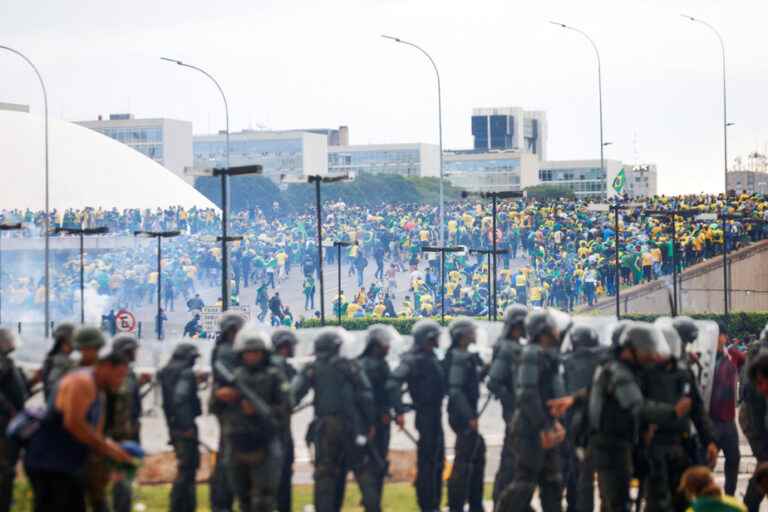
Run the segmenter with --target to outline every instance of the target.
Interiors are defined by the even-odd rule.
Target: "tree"
[[[528,198],[538,200],[544,201],[564,199],[575,199],[575,194],[572,189],[561,185],[541,184],[525,188]]]

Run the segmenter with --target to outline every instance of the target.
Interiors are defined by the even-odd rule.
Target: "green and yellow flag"
[[[625,170],[622,168],[616,176],[613,181],[612,186],[616,193],[621,194],[624,188],[626,179],[625,176]]]

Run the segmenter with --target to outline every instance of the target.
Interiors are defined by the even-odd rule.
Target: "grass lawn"
[[[419,510],[416,504],[415,491],[413,485],[408,483],[394,483],[385,485],[382,510],[388,511],[407,512]],[[144,505],[147,512],[165,511],[169,510],[170,485],[160,485],[158,486],[140,486],[135,490],[134,499],[134,507],[140,503]],[[21,478],[17,483],[15,491],[15,505],[12,510],[19,512],[32,512],[31,492],[25,480]],[[302,512],[304,505],[312,503],[312,495],[313,489],[311,485],[296,485],[294,489],[294,496],[293,511]],[[355,483],[350,483],[347,488],[343,510],[348,511],[361,511],[359,490]],[[197,489],[198,503],[198,511],[203,512],[210,511],[208,499],[208,485],[199,485]],[[490,499],[492,486],[486,483],[485,490],[486,499]]]

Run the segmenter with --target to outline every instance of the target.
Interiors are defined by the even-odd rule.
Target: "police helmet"
[[[651,324],[644,322],[633,322],[625,328],[620,337],[618,345],[622,348],[632,348],[640,352],[646,352],[655,354],[669,349],[660,350],[661,346],[659,332]],[[664,341],[662,337],[661,341]]]
[[[225,332],[231,329],[240,330],[244,326],[245,322],[245,318],[239,313],[235,311],[227,311],[222,314],[219,320],[219,327],[221,332]]]
[[[414,347],[420,348],[424,348],[431,342],[436,346],[438,345],[442,330],[439,324],[433,320],[424,319],[415,323],[412,329],[412,332]]]
[[[6,355],[14,351],[16,347],[17,341],[17,337],[15,332],[11,329],[3,327],[4,328],[0,328],[0,354]]]
[[[73,340],[75,348],[79,350],[85,348],[92,348],[101,349],[106,343],[106,339],[101,330],[96,327],[90,326],[84,326],[76,330],[74,336]]]
[[[768,324],[766,324],[761,332],[759,341],[763,343],[768,343]]]
[[[554,335],[554,333],[557,329],[557,325],[553,316],[546,310],[538,310],[530,313],[526,318],[525,327],[529,341],[534,342],[538,339],[537,338],[548,332]]]
[[[390,347],[393,340],[395,338],[396,332],[393,327],[381,324],[376,324],[369,327],[366,334],[366,342],[365,351],[367,351],[374,346],[378,346],[384,349],[388,349]]]
[[[52,337],[56,342],[61,341],[69,341],[71,342],[76,329],[75,325],[69,322],[63,322],[58,324],[57,324],[52,333]]]
[[[138,340],[133,334],[127,333],[122,333],[115,336],[112,340],[112,348],[113,352],[124,353],[129,351],[133,351],[137,350],[139,345]]]
[[[477,328],[477,324],[471,318],[459,318],[449,323],[448,330],[450,336],[452,345],[456,343],[465,336],[469,336],[476,332]]]
[[[630,320],[620,320],[614,327],[611,336],[611,342],[614,347],[619,347],[621,337],[624,332],[633,322]]]
[[[674,359],[679,359],[683,356],[684,348],[682,340],[677,330],[674,326],[672,317],[660,317],[653,323],[661,332],[669,346],[670,354]]]
[[[684,345],[686,344],[694,342],[698,336],[699,332],[698,328],[692,318],[685,316],[678,316],[673,319],[672,323]]]
[[[172,359],[183,360],[193,360],[201,356],[197,346],[191,343],[184,342],[178,344],[175,348],[172,355]]]
[[[339,327],[337,328],[326,328],[322,330],[314,342],[314,352],[316,357],[329,357],[338,353],[343,341],[343,329]]]
[[[598,346],[599,342],[599,334],[592,328],[585,325],[580,325],[573,328],[570,333],[571,344],[574,349],[587,348],[594,348]]]
[[[276,329],[272,332],[271,339],[272,346],[274,349],[278,349],[287,344],[294,346],[298,345],[298,339],[296,335],[293,331],[285,327],[281,327]]]
[[[504,325],[502,333],[502,337],[506,339],[510,338],[511,329],[518,327],[523,331],[521,336],[525,336],[525,319],[528,314],[528,310],[526,306],[519,304],[514,304],[507,307],[504,313],[503,322],[504,320]]]
[[[233,348],[236,353],[241,354],[247,352],[252,352],[261,351],[266,353],[270,353],[270,338],[268,334],[260,329],[252,328],[246,328],[239,331],[235,339]]]

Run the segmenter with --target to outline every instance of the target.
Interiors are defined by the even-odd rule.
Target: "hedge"
[[[749,335],[758,336],[768,322],[768,312],[744,313],[731,313],[725,322],[728,327],[729,337],[743,338]],[[409,318],[378,318],[367,317],[363,318],[342,319],[342,326],[349,330],[364,330],[375,324],[381,324],[392,325],[400,334],[409,334],[413,326],[419,319]],[[712,320],[718,322],[724,321],[724,314],[694,314],[690,317],[702,320]],[[643,315],[635,314],[622,317],[635,320],[653,322],[659,315]],[[316,319],[308,319],[302,323],[301,328],[315,328],[321,326],[320,321]],[[326,325],[332,326],[337,325],[335,317],[327,320]],[[448,316],[445,321],[450,321]]]

